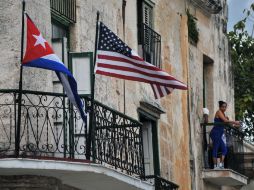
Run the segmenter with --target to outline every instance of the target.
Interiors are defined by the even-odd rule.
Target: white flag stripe
[[[131,62],[135,62],[134,63],[147,66],[153,67],[157,68],[155,66],[151,64],[144,61],[139,61],[139,60],[128,57],[120,53],[115,52],[107,51],[98,50],[98,53],[96,54],[100,55],[104,55],[116,57],[123,58]]]
[[[167,93],[166,88],[165,86],[164,86],[160,86],[160,88],[164,97],[165,96],[169,93]]]
[[[63,64],[63,63],[56,54],[50,54],[43,56],[40,58],[46,59],[57,62]]]
[[[172,92],[172,89],[176,89],[187,90],[187,86],[182,82],[176,79],[172,76],[166,72],[152,64],[147,62],[142,58],[127,45],[115,34],[106,26],[102,23],[100,23],[99,41],[97,55],[97,59],[95,69],[95,73],[127,80],[131,80],[141,82],[149,83],[153,89],[154,95],[157,99],[158,98],[162,97]]]
[[[121,66],[135,69],[141,71],[159,76],[168,76],[170,75],[164,72],[157,71],[144,68],[142,68],[126,62],[118,61],[104,59],[98,58],[97,63],[101,63],[114,66]],[[104,66],[99,66],[102,67]]]
[[[166,85],[170,85],[183,86],[183,84],[177,81],[171,80],[166,80],[154,77],[150,77],[146,75],[141,74],[127,71],[118,70],[109,68],[97,67],[97,71],[101,71],[105,72],[112,73],[120,75],[134,77],[147,80],[151,82],[152,83],[156,82],[165,84]]]
[[[142,68],[142,69],[146,69],[150,72],[153,71],[158,75],[166,76],[170,76],[167,72],[160,70],[161,71],[156,70],[156,68],[155,66],[147,62],[143,61],[139,61],[135,59],[133,59],[119,53],[114,52],[104,51],[98,50],[98,55],[103,55],[110,56],[118,58],[118,57],[121,58],[125,59],[129,61],[137,64],[137,67]],[[110,61],[118,63],[119,66],[119,63],[124,63],[120,61],[116,61],[111,59],[110,60],[106,59],[102,59],[98,57],[97,58],[97,63],[101,63],[98,61],[101,60]],[[145,66],[147,66],[151,68],[152,69],[144,68],[142,66],[142,65]],[[125,62],[126,63],[130,65],[132,65],[132,64]],[[142,67],[139,67],[140,64],[141,66]],[[154,71],[153,68],[155,68],[155,69]]]
[[[73,105],[76,107],[78,107],[77,103],[76,102],[75,97],[71,88],[68,80],[65,74],[59,72],[59,74],[58,72],[60,79],[61,77],[61,81],[64,87],[64,91],[65,89],[67,96],[68,94],[68,97]]]

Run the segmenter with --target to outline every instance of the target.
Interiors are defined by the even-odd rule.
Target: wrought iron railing
[[[18,104],[19,90],[0,90],[0,158],[7,157],[21,157],[43,159],[56,159],[81,160],[91,161],[87,157],[88,149],[91,154],[94,162],[110,167],[127,174],[146,180],[151,179],[157,190],[174,190],[178,188],[177,185],[162,178],[157,176],[151,176],[141,177],[145,175],[144,164],[142,134],[142,124],[139,122],[97,101],[94,101],[94,109],[91,113],[91,98],[84,96],[80,97],[85,106],[85,111],[88,116],[87,120],[91,119],[93,114],[94,139],[89,139],[89,132],[91,132],[91,128],[88,121],[84,123],[76,109],[69,104],[68,98],[64,94],[22,90],[21,117],[21,126],[17,126]],[[87,144],[89,140],[93,141],[91,149],[87,148]],[[17,135],[17,128],[20,127],[20,136]],[[18,147],[15,143],[19,142]]]
[[[206,12],[210,14],[218,14],[222,9],[221,3],[220,0],[190,0],[194,5],[200,8]]]
[[[17,143],[17,138],[20,139],[18,154],[22,157],[45,157],[68,158],[75,159],[73,158],[85,159],[87,128],[80,118],[79,113],[68,104],[68,99],[62,94],[28,91],[22,91],[22,96],[20,136],[18,138],[16,133],[17,127],[17,98],[19,94],[17,90],[0,90],[0,131],[1,141],[0,154],[5,156],[8,155],[14,155],[16,150],[14,145]]]
[[[142,124],[121,113],[114,110],[98,102],[95,102],[94,112],[95,118],[95,148],[95,157],[96,161],[103,164],[104,163],[122,171],[125,171],[129,174],[135,174],[139,176],[144,174],[143,154],[142,133]]]
[[[212,169],[213,167],[212,152],[213,147],[211,138],[209,137],[210,133],[210,131],[215,124],[220,125],[225,128],[224,129],[225,139],[228,152],[227,153],[225,160],[225,168],[228,168],[236,171],[242,174],[244,174],[244,153],[243,155],[244,150],[243,147],[244,133],[238,129],[234,127],[231,127],[229,124],[225,123],[209,123],[200,125],[203,127],[203,139],[204,163],[204,167],[208,169]]]
[[[143,23],[140,27],[139,25],[139,44],[143,45],[142,46],[143,56],[144,60],[156,66],[157,67],[161,68],[161,35],[156,32],[151,28],[147,25]]]
[[[145,179],[152,180],[153,180],[153,182],[155,186],[155,190],[176,190],[180,187],[178,185],[163,178],[159,176],[153,175],[149,175],[151,176],[145,176]]]
[[[28,91],[22,91],[21,117],[20,136],[17,136],[17,99],[19,95],[18,90],[0,90],[0,157],[12,157],[17,156],[17,150],[19,157],[45,158],[62,159],[78,159],[86,160],[86,151],[91,150],[86,147],[88,139],[89,127],[83,121],[80,116],[78,111],[71,106],[65,94]],[[144,174],[143,153],[141,123],[100,103],[95,100],[94,107],[94,118],[95,130],[94,143],[92,155],[96,163],[100,163],[121,171],[125,173],[140,176]],[[86,112],[91,113],[91,100],[86,97],[82,97],[82,101],[86,106]],[[15,143],[20,142],[18,145],[18,150],[15,149]],[[93,117],[88,114],[89,118]]]
[[[76,0],[50,0],[50,4],[52,13],[58,16],[62,19],[66,20],[68,22],[75,23],[76,21]]]

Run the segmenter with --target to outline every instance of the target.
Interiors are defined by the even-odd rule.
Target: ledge
[[[248,178],[245,176],[237,172],[230,169],[223,169],[219,170],[211,169],[204,169],[202,173],[202,177],[205,181],[209,182],[218,186],[239,186],[246,185],[248,181]]]
[[[8,158],[4,159],[0,159],[0,175],[36,175],[53,177],[57,178],[61,180],[63,184],[69,185],[77,188],[81,190],[103,190],[107,189],[114,190],[154,190],[154,186],[146,182],[141,181],[141,180],[106,167],[98,164],[89,163],[73,162],[54,160],[25,159],[23,158]]]

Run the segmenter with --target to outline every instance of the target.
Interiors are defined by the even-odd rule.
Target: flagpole
[[[123,38],[124,38],[123,40],[125,41],[125,12],[126,4],[126,0],[123,0],[122,5],[122,11],[123,25]],[[124,114],[126,114],[126,84],[124,79],[123,82],[123,94],[124,98],[123,100],[124,102],[123,101],[124,107]]]
[[[24,42],[24,23],[25,5],[25,0],[23,0],[22,3],[22,23],[21,40],[21,48],[20,67],[20,71],[19,88],[18,105],[18,114],[17,125],[15,131],[15,156],[17,157],[19,156],[20,142],[20,137],[21,119],[21,110],[22,92],[22,87],[23,66],[22,66]]]
[[[92,158],[94,162],[95,160],[95,125],[94,108],[94,102],[95,84],[95,74],[93,71],[92,75],[92,79],[91,96],[91,107],[89,121],[89,135],[87,143],[86,156],[87,159],[90,160],[91,154],[91,145],[92,147]],[[99,15],[100,15],[99,11],[97,11],[96,26],[95,44],[94,56],[93,67],[97,66],[96,65],[97,52],[98,40],[99,21]]]

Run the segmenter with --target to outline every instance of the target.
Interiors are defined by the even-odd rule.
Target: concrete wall
[[[18,88],[20,64],[21,35],[21,28],[22,12],[21,14],[22,6],[21,1],[12,0],[8,1],[2,0],[0,2],[0,24],[1,22],[0,33],[1,39],[0,46],[2,50],[1,53],[1,64],[2,66],[1,71],[7,74],[2,74],[0,77],[0,85],[1,89],[9,89]],[[50,0],[45,0],[39,1],[27,0],[26,7],[26,11],[37,25],[43,34],[44,38],[50,42],[51,40],[51,26],[49,23],[51,22],[50,9]],[[35,90],[52,91],[52,83],[50,80],[52,76],[52,72],[39,69],[25,68],[23,75],[23,79],[24,89]]]
[[[192,6],[192,4],[187,4],[190,11],[197,19],[197,26],[199,33],[199,41],[197,45],[189,44],[189,76],[190,86],[189,95],[190,111],[191,145],[191,159],[193,159],[193,166],[192,175],[193,189],[209,189],[208,184],[204,183],[199,177],[203,167],[202,138],[202,130],[199,123],[202,121],[203,93],[203,79],[204,55],[208,56],[209,58],[213,60],[213,63],[209,63],[209,66],[205,67],[205,73],[209,75],[206,88],[207,92],[206,99],[207,106],[210,111],[209,122],[213,122],[214,115],[218,108],[218,100],[225,100],[228,104],[228,109],[226,114],[233,119],[234,117],[234,97],[233,80],[231,72],[231,63],[228,50],[228,43],[226,35],[222,32],[222,19],[227,20],[227,8],[226,1],[221,1],[223,5],[223,10],[218,15],[211,15],[204,12],[200,9]]]
[[[230,71],[231,66],[228,53],[227,37],[222,33],[221,19],[227,16],[225,11],[218,15],[206,15],[200,9],[196,8],[186,0],[152,0],[155,4],[154,11],[154,30],[162,36],[162,68],[189,86],[189,91],[175,90],[172,94],[159,100],[155,100],[150,86],[146,84],[123,80],[102,76],[96,76],[95,93],[95,98],[107,105],[122,112],[124,111],[123,87],[125,83],[127,109],[125,114],[138,119],[137,109],[140,105],[140,101],[145,101],[160,106],[166,111],[158,121],[159,147],[161,176],[178,184],[181,190],[197,190],[206,188],[199,176],[203,166],[202,159],[202,137],[200,125],[203,105],[203,54],[215,60],[210,70],[212,82],[210,92],[209,107],[212,119],[217,107],[218,100],[226,100],[229,105],[229,116],[234,118],[234,100],[232,78]],[[122,0],[77,0],[77,22],[70,26],[70,50],[78,52],[94,51],[95,28],[96,12],[100,10],[100,20],[102,21],[134,50],[138,51],[137,32],[137,11],[136,0],[127,0],[126,8],[125,33],[123,29],[122,6]],[[0,0],[0,33],[2,40],[0,46],[3,50],[3,57],[1,61],[2,70],[10,75],[0,75],[0,88],[17,88],[19,75],[20,43],[20,27],[21,2],[13,0],[8,1]],[[35,1],[27,0],[27,11],[36,23],[46,39],[50,42],[51,34],[51,22],[49,0]],[[52,91],[52,72],[25,68],[24,75],[24,89]],[[186,11],[187,7],[197,18],[200,39],[197,46],[189,44]]]
[[[0,176],[0,189],[3,190],[50,190],[77,190],[79,189],[75,188],[62,184],[60,180],[57,179],[52,177],[38,176],[32,176],[26,175],[22,176],[16,175],[18,176]]]
[[[106,77],[97,75],[95,89],[95,98],[111,107],[123,112],[124,108],[123,86],[125,81],[126,95],[126,106],[127,104],[126,114],[137,119],[138,119],[137,109],[140,105],[140,101],[145,101],[154,104],[159,104],[167,113],[163,114],[158,122],[160,162],[162,176],[167,179],[181,185],[181,189],[190,189],[189,152],[189,132],[187,112],[187,92],[176,90],[169,96],[158,101],[155,100],[150,85],[146,84]],[[126,21],[125,34],[123,34],[122,7],[122,1],[116,0],[101,0],[97,1],[78,1],[78,8],[77,23],[72,27],[74,41],[70,44],[73,51],[94,51],[94,42],[96,11],[100,10],[100,19],[113,31],[119,36],[133,49],[137,51],[138,47],[137,38],[137,19],[136,0],[127,0],[126,9]],[[155,0],[154,30],[162,35],[162,65],[163,69],[175,76],[180,80],[187,83],[188,42],[187,37],[187,19],[185,13],[185,1],[178,1],[170,2],[166,0]]]

